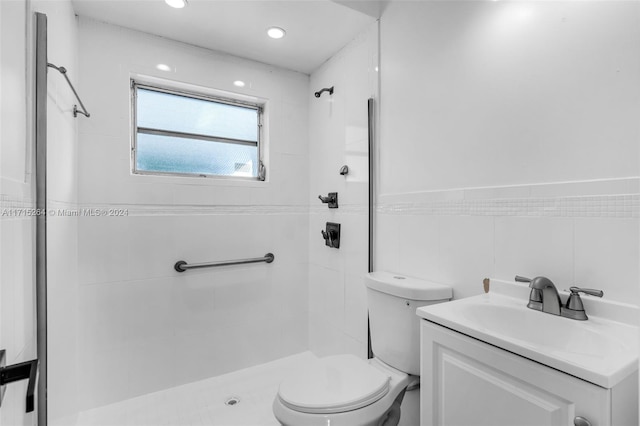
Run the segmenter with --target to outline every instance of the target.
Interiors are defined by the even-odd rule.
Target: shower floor
[[[268,363],[230,373],[220,376],[145,395],[80,413],[76,426],[158,426],[162,425],[219,426],[262,426],[279,425],[272,413],[272,402],[282,378],[289,370],[316,358],[311,352],[305,352]],[[232,397],[238,398],[239,402],[230,406],[224,403]]]

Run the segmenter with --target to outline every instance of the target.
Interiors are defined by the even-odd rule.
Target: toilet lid
[[[320,414],[336,413],[354,410],[372,404],[388,393],[390,377],[372,366],[367,362],[352,355],[338,355],[322,358],[298,374],[283,381],[280,386],[278,394],[282,403],[289,408],[300,412]]]

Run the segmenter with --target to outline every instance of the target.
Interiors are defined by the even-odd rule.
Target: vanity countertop
[[[606,388],[611,388],[638,369],[638,307],[591,297],[583,297],[585,308],[589,319],[585,321],[574,320],[526,308],[530,289],[525,285],[491,279],[491,289],[489,293],[440,304],[425,306],[417,309],[417,315],[424,319],[451,329]],[[560,292],[563,301],[569,295],[565,292]]]

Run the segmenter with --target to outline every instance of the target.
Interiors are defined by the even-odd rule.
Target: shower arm
[[[334,91],[334,86],[333,86],[329,88],[324,88],[319,91],[315,92],[315,97],[318,98],[322,95],[322,93],[326,91],[329,92],[329,95],[332,95]]]

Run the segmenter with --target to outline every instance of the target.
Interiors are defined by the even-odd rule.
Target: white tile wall
[[[604,218],[586,218],[574,220],[574,269],[573,273],[575,285],[582,287],[593,288],[607,287],[606,296],[620,301],[637,304],[640,300],[638,285],[640,274],[638,270],[640,257],[638,241],[639,223],[638,218],[613,220]],[[620,283],[614,286],[610,283]]]
[[[481,217],[471,217],[467,216],[459,217],[441,216],[439,220],[439,267],[440,277],[438,281],[451,285],[454,289],[454,298],[460,298],[478,294],[478,285],[483,280],[478,277],[489,277],[494,276],[494,249],[497,245],[495,239],[495,224],[493,218]]]
[[[545,275],[560,285],[573,282],[573,224],[570,219],[556,218],[519,218],[501,217],[495,219],[495,270],[493,275],[497,278],[512,279],[516,275],[529,276]]]
[[[362,338],[367,335],[368,330],[367,321],[367,309],[366,289],[363,274],[345,274],[344,306],[348,309],[345,309],[344,326],[344,330],[345,334],[355,341],[360,349],[364,343],[364,351],[356,352],[360,356],[366,352],[366,339]]]
[[[123,208],[128,213],[122,217],[78,217],[79,332],[80,364],[83,372],[78,389],[81,410],[251,366],[307,349],[307,330],[308,164],[307,106],[309,86],[308,76],[79,17],[80,92],[92,114],[91,119],[79,122],[79,208]],[[267,99],[268,182],[218,181],[211,179],[134,176],[130,173],[130,112],[129,77],[140,74],[188,84]],[[275,253],[275,262],[177,273],[172,267],[178,259],[192,263],[263,256],[268,252]],[[157,63],[169,64],[173,70],[167,74],[154,68]],[[240,90],[231,84],[240,77],[249,84]]]
[[[33,167],[33,141],[30,131],[33,119],[28,112],[33,105],[28,94],[32,91],[31,72],[27,72],[31,57],[30,40],[27,36],[30,23],[29,5],[24,2],[0,2],[0,349],[6,349],[6,361],[9,365],[30,360],[36,358],[35,331],[35,254],[33,242],[35,238],[35,217],[23,215],[25,209],[35,209],[31,172]],[[25,396],[27,381],[8,384],[0,413],[0,423],[4,425],[36,425],[36,413],[25,413]]]
[[[416,191],[633,177],[638,175],[637,117],[640,86],[637,82],[640,59],[635,53],[640,35],[638,3],[504,3],[397,2],[389,5],[381,19],[381,68],[380,193],[394,193]],[[597,34],[590,30],[594,25],[607,29]]]
[[[319,98],[309,96],[310,172],[309,265],[309,347],[316,354],[321,356],[339,353],[352,353],[363,358],[367,357],[367,313],[363,277],[368,272],[368,226],[367,99],[377,95],[378,79],[375,69],[377,62],[378,29],[376,23],[354,40],[311,75],[311,92],[334,86],[334,94],[330,96],[326,92]],[[341,223],[341,246],[338,250],[326,247],[320,232],[327,222]],[[339,209],[329,209],[316,198],[321,194],[326,196],[327,192],[339,192]],[[348,165],[350,172],[346,177],[338,174],[342,165]]]
[[[3,125],[0,129],[2,133],[2,140],[6,141],[2,146],[3,154],[0,164],[2,177],[24,183],[27,171],[27,165],[31,163],[27,157],[32,151],[27,134],[27,117],[25,112],[28,102],[26,95],[31,88],[26,84],[25,71],[27,64],[27,41],[25,28],[27,24],[25,20],[26,8],[24,3],[11,2],[3,5],[4,9],[2,25],[5,29],[2,41],[2,71],[2,84],[1,88],[3,97],[2,110]]]
[[[399,260],[398,266],[399,270],[408,275],[415,276],[419,276],[424,275],[433,279],[439,278],[439,222],[437,217],[431,216],[423,216],[409,215],[404,217],[399,223],[398,227],[399,237],[399,250],[398,254]],[[385,241],[379,240],[380,245]]]
[[[423,193],[382,196],[382,201],[377,210],[377,264],[380,268],[440,281],[453,285],[455,298],[479,294],[483,277],[513,279],[514,275],[546,275],[564,288],[575,285],[604,289],[608,297],[638,304],[637,291],[628,284],[639,280],[637,231],[639,212],[639,194],[593,195],[566,197],[495,199],[481,197],[500,192],[498,187],[490,191],[472,190],[470,198],[449,202],[440,201],[424,202],[434,194]],[[581,189],[587,194],[600,192],[602,184],[598,182],[589,189]],[[510,188],[509,192],[537,191],[538,186],[518,189]],[[557,185],[557,191],[564,193],[567,189],[566,185]],[[447,197],[441,190],[436,198]],[[458,195],[458,189],[451,192]]]
[[[606,298],[638,304],[638,219],[640,215],[638,136],[636,118],[640,113],[639,44],[639,4],[624,3],[503,3],[391,2],[381,19],[381,76],[380,161],[376,230],[376,267],[451,283],[456,298],[482,293],[483,277],[510,279],[515,275],[548,275],[561,289],[577,284],[604,290]],[[589,28],[596,23],[607,31],[595,35]]]

